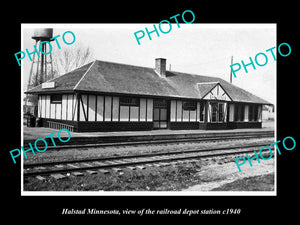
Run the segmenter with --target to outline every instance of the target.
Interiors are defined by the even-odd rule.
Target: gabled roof
[[[265,104],[270,104],[270,103],[234,85],[227,82],[221,78],[197,75],[172,71],[166,71],[166,78],[162,78],[155,72],[153,68],[135,66],[131,65],[95,60],[95,61],[85,65],[50,81],[55,82],[55,88],[45,89],[40,85],[26,92],[27,93],[40,93],[38,94],[77,91],[122,94],[131,94],[147,96],[168,97],[172,97],[196,99],[202,99],[213,87],[219,83],[233,101],[258,103]]]
[[[198,83],[198,87],[200,95],[201,98],[205,97],[208,93],[210,91],[220,82],[204,82],[202,83]]]
[[[200,83],[198,84],[198,88],[201,94],[201,98],[204,99],[212,99],[221,100],[232,101],[231,97],[227,93],[219,82],[208,82],[206,83]]]

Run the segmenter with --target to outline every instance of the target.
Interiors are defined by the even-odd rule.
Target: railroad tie
[[[146,168],[146,167],[139,165],[137,166],[136,167],[142,170]]]
[[[115,164],[117,164],[113,161],[105,161],[105,163],[110,165]]]
[[[122,172],[122,169],[118,168],[112,168],[112,170],[114,170],[116,172]]]
[[[79,172],[75,172],[77,171],[71,173],[75,176],[83,176],[83,173]]]
[[[45,180],[45,178],[39,175],[35,177],[38,178],[36,179],[43,181]]]
[[[155,167],[161,167],[161,165],[157,163],[151,164]]]
[[[155,160],[165,159],[165,156],[153,156],[152,159]]]
[[[80,164],[86,167],[92,167],[92,165],[87,163],[82,163]]]
[[[154,164],[145,164],[145,166],[150,167],[154,166],[152,165]]]
[[[97,174],[97,172],[93,170],[87,170],[86,172],[92,175],[93,174]]]
[[[63,168],[65,166],[58,164],[54,166],[58,168]]]
[[[128,166],[127,168],[131,170],[136,170],[137,168],[136,167]]]
[[[100,169],[98,171],[104,174],[108,174],[110,172],[108,170]]]
[[[159,164],[163,167],[171,165],[168,163],[160,162]]]
[[[57,180],[67,177],[61,174],[51,174],[50,176],[56,179]]]
[[[100,166],[104,166],[108,164],[104,163],[96,161],[96,162],[93,163],[96,164]]]
[[[185,161],[187,162],[185,163],[193,163],[195,162],[191,159],[189,159]]]
[[[148,161],[150,162],[154,159],[151,158],[143,158],[142,161],[147,162]]]
[[[41,166],[39,167],[35,168],[38,170],[45,170],[46,168]]]
[[[74,168],[80,168],[78,166],[71,164],[67,164],[67,166]]]
[[[125,161],[121,160],[114,160],[113,162],[117,164],[122,164],[127,163]]]
[[[129,158],[131,159],[126,159],[126,161],[130,163],[139,161],[139,159],[135,158]]]
[[[131,163],[133,161],[130,159],[124,158],[126,159],[122,159],[122,163]]]
[[[196,159],[191,159],[188,161],[193,162],[195,163],[200,161]]]
[[[169,163],[171,164],[170,165],[173,167],[177,167],[178,163],[179,162],[173,161]]]

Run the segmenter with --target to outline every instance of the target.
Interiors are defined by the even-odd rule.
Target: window
[[[255,121],[258,121],[258,105],[254,105],[253,109],[254,108],[253,116],[253,120]]]
[[[239,117],[238,113],[239,105],[235,104],[234,107],[234,121],[238,121],[238,115]]]
[[[210,103],[211,107],[211,122],[225,122],[224,113],[224,103],[220,103],[214,102],[215,103]]]
[[[245,110],[245,106],[243,105],[241,105],[240,108],[240,121],[244,121]]]
[[[258,105],[250,105],[249,108],[249,121],[258,121]]]
[[[62,95],[56,94],[55,95],[51,95],[50,99],[50,103],[53,104],[61,104],[62,102]]]
[[[212,122],[217,122],[218,107],[218,103],[211,103],[212,117]]]
[[[194,101],[186,101],[184,102],[183,103],[183,107],[182,105],[183,109],[184,110],[196,110],[196,102]]]
[[[236,121],[244,121],[245,105],[243,104],[235,104],[234,119]]]
[[[139,106],[139,98],[122,97],[121,98],[120,96],[119,102],[120,106]]]
[[[253,105],[249,105],[249,121],[252,121],[253,119],[253,112],[254,108]]]
[[[219,103],[218,114],[218,120],[219,122],[223,122],[224,118],[223,119],[224,115],[224,104],[223,103]]]
[[[205,109],[205,102],[200,102],[200,121],[204,121]]]

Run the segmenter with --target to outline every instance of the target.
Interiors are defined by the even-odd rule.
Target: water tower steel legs
[[[29,89],[49,80],[53,78],[53,70],[52,57],[52,53],[47,54],[43,54],[40,52],[46,53],[50,51],[49,48],[47,52],[47,44],[43,42],[41,46],[41,44],[42,40],[36,40],[36,44],[35,45],[38,50],[38,55],[36,60],[36,55],[37,53],[33,55],[33,58],[31,66],[29,78],[28,83],[28,89]],[[46,67],[50,66],[50,68]]]

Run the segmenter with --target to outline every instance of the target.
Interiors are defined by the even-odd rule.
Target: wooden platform
[[[172,139],[190,137],[203,137],[208,135],[210,136],[214,134],[220,136],[223,132],[224,135],[232,133],[245,133],[249,132],[254,133],[258,133],[268,131],[274,131],[274,123],[267,123],[263,128],[257,129],[244,129],[210,130],[170,130],[164,129],[148,131],[133,131],[111,132],[89,132],[81,133],[71,132],[71,140],[66,143],[62,143],[57,140],[57,135],[58,130],[49,128],[39,127],[29,127],[23,126],[24,144],[25,147],[29,142],[33,144],[36,139],[40,138],[44,138],[51,133],[55,133],[53,137],[59,145],[69,145],[80,143],[98,143],[128,141],[152,140],[167,139]],[[61,137],[67,137],[68,134],[63,131],[60,133]],[[51,142],[50,138],[47,138]]]

